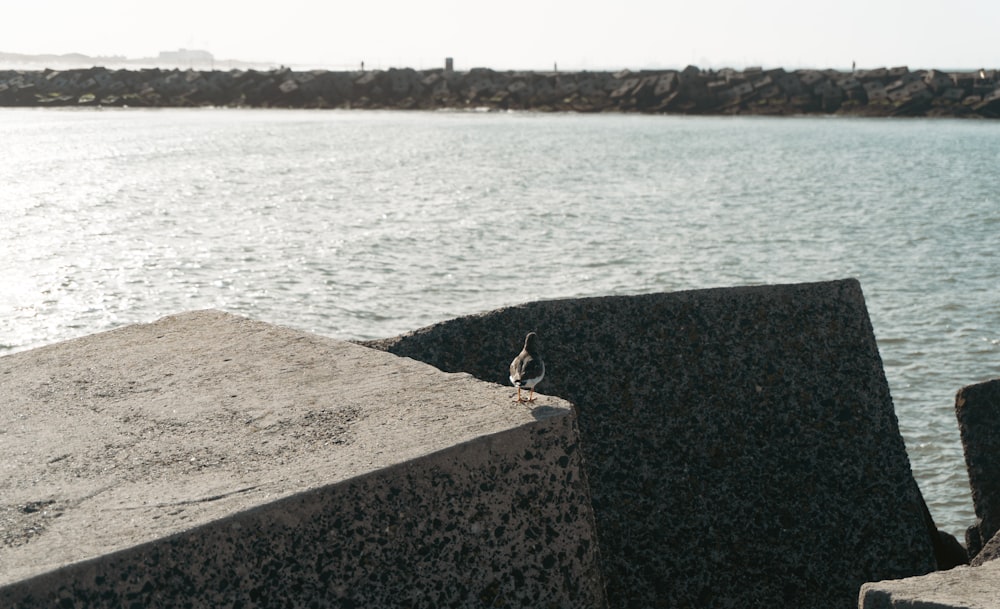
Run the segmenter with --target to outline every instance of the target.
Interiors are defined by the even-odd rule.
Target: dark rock
[[[987,543],[983,545],[980,551],[978,552],[970,563],[973,566],[982,566],[984,563],[995,560],[1000,556],[1000,533],[996,533]]]
[[[824,112],[831,113],[835,112],[839,109],[844,98],[844,90],[827,80],[824,84],[819,87],[817,93],[822,99],[822,105]]]
[[[983,116],[993,118],[1000,117],[1000,89],[998,89],[982,97],[982,101],[971,106],[977,113]]]
[[[674,91],[678,83],[678,75],[674,72],[669,72],[658,77],[657,76],[655,88],[653,94],[657,97],[662,97]]]
[[[938,529],[925,503],[921,496],[921,503],[926,529],[930,534],[938,570],[948,570],[961,565],[969,565],[969,555],[964,547],[951,535]]]
[[[629,78],[620,82],[618,88],[611,92],[610,97],[613,99],[618,99],[624,97],[629,96],[635,88],[639,85],[640,79],[636,78]]]
[[[692,65],[688,65],[681,71],[681,75],[682,79],[686,79],[695,78],[701,75],[701,69],[696,66]]]
[[[948,570],[960,566],[969,564],[969,558],[965,547],[952,535],[946,532],[935,529],[933,532],[933,538],[935,554],[938,565],[938,570]]]
[[[979,524],[968,526],[965,533],[966,545],[968,557],[971,559],[977,556],[982,549],[984,544],[983,540],[980,534]]]
[[[969,476],[975,512],[979,520],[977,537],[981,540],[990,540],[1000,529],[1000,378],[964,387],[957,392],[955,408]],[[972,552],[970,543],[970,556],[976,556]]]
[[[273,70],[269,71],[123,70],[112,71],[101,68],[60,71],[0,71],[0,106],[70,105],[108,102],[145,106],[227,106],[321,108],[337,107],[419,109],[476,107],[546,111],[608,111],[701,114],[746,114],[834,113],[861,116],[951,116],[1000,117],[1000,98],[995,71],[972,74],[882,69],[849,73],[832,70],[801,70],[790,74],[781,69],[748,68],[742,72],[728,68],[714,72],[689,66],[682,71],[660,70],[605,72],[499,72],[481,67],[462,73],[438,69],[419,71],[408,68],[348,72]]]
[[[824,283],[706,290],[673,293],[537,302],[443,322],[405,335],[367,344],[453,372],[466,371],[481,379],[507,385],[507,365],[528,330],[537,330],[548,370],[539,390],[575,403],[598,531],[602,566],[612,607],[757,607],[775,604],[800,607],[854,607],[863,582],[924,574],[937,566],[920,493],[912,476],[862,294],[857,280]]]
[[[410,68],[402,69],[396,69],[394,68],[389,70],[387,74],[388,84],[388,92],[392,94],[395,99],[404,99],[414,93],[419,93],[421,86],[419,83],[419,77],[416,71]]]

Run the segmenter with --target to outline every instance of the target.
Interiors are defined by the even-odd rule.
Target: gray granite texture
[[[859,609],[1000,609],[1000,562],[992,562],[980,567],[963,566],[951,570],[937,572],[922,576],[895,580],[867,583],[862,587],[858,605]]]
[[[971,554],[978,553],[980,547],[1000,531],[1000,378],[964,387],[957,392],[955,406],[978,523],[967,534],[968,544]]]
[[[180,315],[0,358],[0,607],[603,607],[604,602],[589,493],[582,470],[575,415],[567,401],[542,395],[531,408],[511,403],[508,390],[383,352],[212,311]]]
[[[465,371],[487,381],[508,385],[507,366],[529,330],[537,331],[547,374],[538,389],[571,401],[577,409],[610,606],[625,608],[672,607],[854,607],[863,582],[923,574],[936,568],[921,495],[912,476],[860,285],[855,279],[807,284],[714,289],[643,295],[534,302],[447,321],[397,337],[365,343],[454,372]]]
[[[997,533],[981,547],[970,563],[973,566],[980,566],[987,562],[995,560],[1000,557],[1000,533]],[[1000,594],[1000,585],[998,585],[998,594]]]

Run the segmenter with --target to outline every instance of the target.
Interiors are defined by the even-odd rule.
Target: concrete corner
[[[511,403],[509,390],[371,349],[211,311],[202,310],[0,358],[0,526],[0,606],[21,608],[72,605],[93,607],[240,606],[521,606],[600,607],[604,604],[589,493],[582,469],[575,418],[567,401],[545,395],[530,409]]]
[[[1000,579],[1000,562],[992,562],[980,567],[961,567],[917,577],[867,583],[861,588],[858,609],[1000,609],[1000,594],[997,583]]]

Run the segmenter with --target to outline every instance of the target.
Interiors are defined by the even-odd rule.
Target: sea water
[[[248,110],[34,110],[0,109],[0,355],[187,310],[216,308],[337,338],[362,339],[390,336],[451,317],[539,299],[855,278],[861,281],[914,473],[939,527],[961,538],[974,517],[954,411],[954,393],[962,386],[1000,376],[1000,197],[995,169],[1000,165],[1000,122],[910,119],[691,117],[517,113]]]

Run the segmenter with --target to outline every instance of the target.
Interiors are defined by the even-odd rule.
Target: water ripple
[[[454,316],[537,299],[858,277],[862,282],[913,469],[937,521],[958,536],[974,518],[953,409],[955,391],[964,385],[1000,376],[1000,255],[992,245],[1000,218],[1000,199],[992,177],[1000,151],[1000,124],[979,122],[499,114],[258,111],[1,111],[0,130],[7,151],[0,175],[0,278],[0,353],[7,353],[188,309],[214,307],[345,339],[388,336]]]

